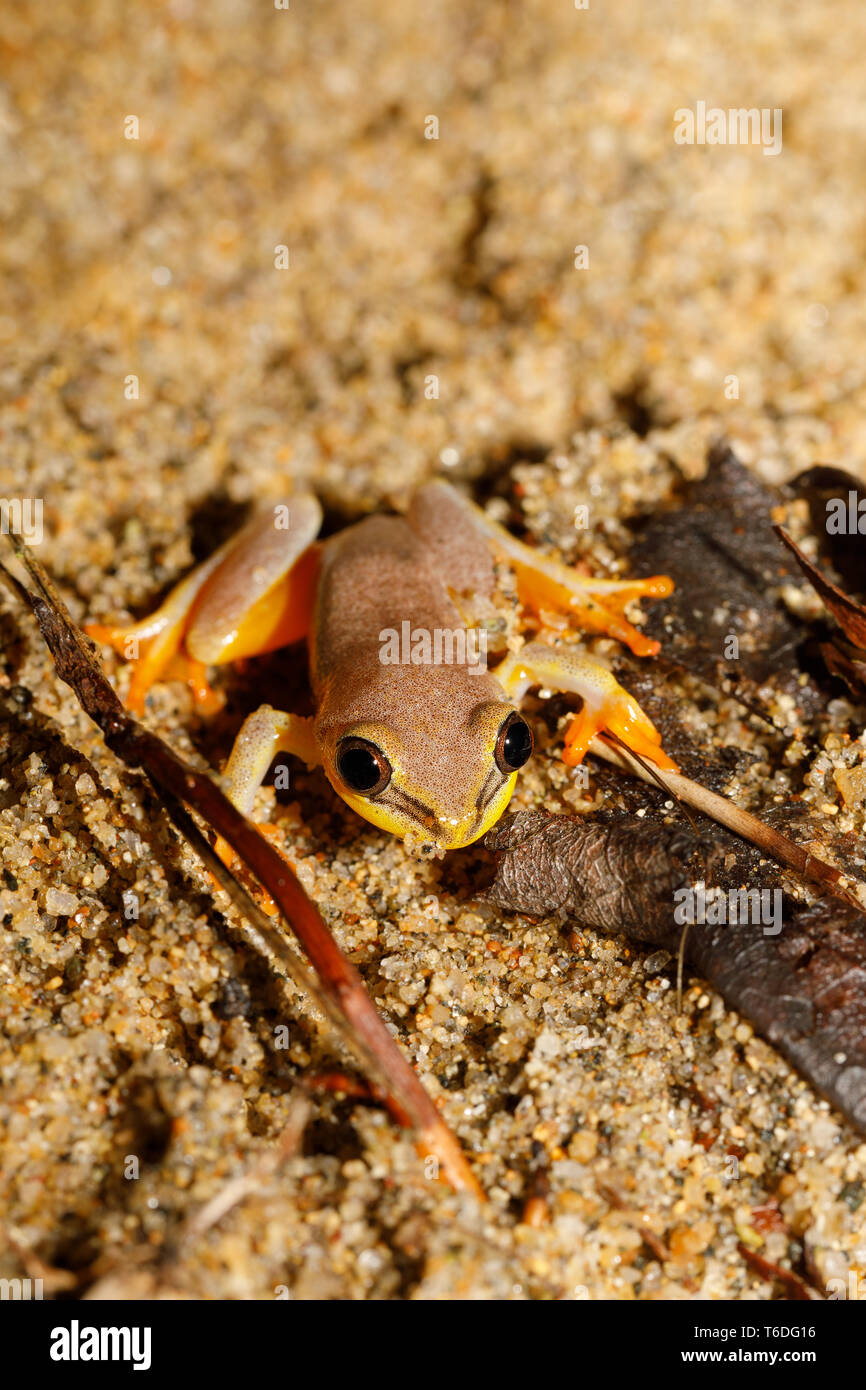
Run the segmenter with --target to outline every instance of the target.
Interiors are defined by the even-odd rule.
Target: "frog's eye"
[[[517,712],[512,712],[502,726],[499,732],[494,752],[495,761],[500,771],[507,776],[522,767],[529,759],[533,750],[533,734],[527,722]]]
[[[378,747],[368,740],[356,737],[349,737],[341,740],[338,745],[336,757],[336,768],[342,780],[353,791],[370,797],[379,793],[389,784],[392,772],[391,765]]]

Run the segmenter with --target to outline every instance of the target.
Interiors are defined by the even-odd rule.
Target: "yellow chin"
[[[423,852],[428,844],[435,851],[443,852],[465,847],[481,838],[498,820],[508,805],[517,780],[516,772],[504,784],[487,808],[481,821],[477,823],[472,813],[451,825],[443,817],[433,832],[386,804],[370,800],[335,787],[344,802],[370,823],[404,840],[410,849]]]
[[[487,833],[503,814],[512,796],[517,780],[517,774],[515,771],[488,806],[480,825],[463,837],[459,837],[446,847],[453,849],[462,848],[477,841]]]

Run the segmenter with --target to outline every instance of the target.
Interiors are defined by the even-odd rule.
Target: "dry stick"
[[[834,867],[813,855],[727,798],[710,791],[684,775],[654,768],[652,777],[625,748],[613,748],[597,736],[590,744],[590,750],[598,756],[633,773],[651,784],[661,781],[673,796],[687,803],[751,842],[799,874],[817,884],[835,897],[862,912],[866,906],[866,884],[853,879],[854,893],[849,893],[845,886],[853,881]],[[857,897],[858,892],[864,895],[862,901]]]
[[[61,678],[73,689],[85,711],[102,730],[107,746],[129,766],[142,768],[159,791],[175,823],[255,927],[246,934],[259,951],[256,933],[291,974],[321,1003],[366,1071],[373,1073],[397,1122],[416,1129],[419,1150],[438,1159],[445,1178],[456,1189],[484,1196],[459,1145],[385,1025],[354,966],[345,957],[288,863],[226,797],[214,780],[180,759],[164,741],[138,724],[123,707],[92,652],[91,645],[72,620],[43,567],[19,537],[10,537],[16,554],[40,592],[34,594],[4,567],[3,573],[13,590],[32,608]],[[231,845],[279,907],[317,973],[322,988],[318,990],[297,958],[225,867],[179,804],[181,800],[190,806]]]

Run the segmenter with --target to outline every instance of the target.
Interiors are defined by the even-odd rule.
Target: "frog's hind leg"
[[[578,694],[583,698],[583,708],[574,718],[566,732],[563,759],[569,766],[581,762],[594,736],[608,732],[617,736],[629,749],[663,769],[677,771],[677,766],[662,749],[660,735],[634,698],[616,680],[612,673],[592,659],[578,654],[570,647],[554,648],[538,642],[526,644],[519,652],[508,657],[494,674],[511,697],[519,701],[531,686],[538,685],[553,690]]]
[[[321,523],[321,508],[316,498],[306,493],[256,516],[232,539],[213,575],[197,595],[189,619],[185,647],[192,658],[210,666],[266,653],[304,638],[309,630],[318,566],[319,548],[313,544]]]
[[[446,484],[438,484],[450,493],[472,517],[476,528],[493,548],[505,557],[514,569],[520,600],[544,619],[547,614],[565,614],[581,630],[608,635],[622,642],[638,656],[656,655],[661,645],[644,635],[625,618],[624,609],[630,601],[642,598],[666,597],[673,591],[673,582],[668,576],[654,576],[646,579],[608,580],[585,577],[553,558],[542,554],[517,539],[496,523],[480,508],[463,498]]]
[[[135,665],[126,705],[140,713],[148,688],[162,677],[184,674],[198,703],[207,703],[211,695],[206,676],[206,667],[266,652],[304,637],[309,628],[319,550],[313,543],[322,517],[317,499],[304,493],[255,516],[241,531],[176,586],[157,612],[138,623],[122,626],[88,625],[85,630],[96,640],[106,643]]]
[[[123,625],[86,624],[84,630],[95,641],[111,647],[133,666],[133,673],[126,699],[126,706],[137,714],[143,710],[145,696],[151,685],[183,661],[180,651],[190,610],[198,594],[220,562],[223,552],[219,551],[202,564],[175,587],[158,610],[140,622]],[[200,700],[204,700],[212,694],[198,662],[190,674],[195,681]]]

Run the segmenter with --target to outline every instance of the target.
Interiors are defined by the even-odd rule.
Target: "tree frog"
[[[644,637],[624,616],[625,604],[637,598],[667,596],[674,586],[665,575],[637,581],[587,578],[513,536],[454,488],[440,479],[420,487],[402,515],[372,515],[323,541],[317,540],[322,514],[318,501],[306,492],[257,514],[237,535],[177,585],[154,615],[130,626],[88,625],[88,634],[135,661],[126,704],[139,712],[152,682],[183,673],[205,706],[210,696],[206,669],[306,639],[316,714],[309,718],[263,705],[247,717],[224,770],[224,784],[235,805],[247,815],[274,756],[282,751],[321,767],[337,794],[366,820],[402,838],[411,851],[429,856],[468,845],[486,833],[506,809],[520,769],[533,753],[533,735],[518,706],[530,687],[577,694],[584,703],[565,732],[563,759],[569,765],[580,763],[593,737],[611,733],[656,766],[675,770],[650,719],[606,667],[580,650],[575,629],[612,636],[641,656],[656,654],[659,644]],[[529,640],[520,632],[492,659],[484,639],[493,633],[498,574],[507,572]]]

